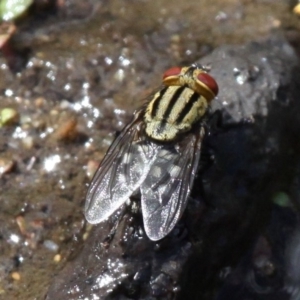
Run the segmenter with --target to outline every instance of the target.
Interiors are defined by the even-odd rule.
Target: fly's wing
[[[98,223],[107,218],[125,202],[140,185],[145,179],[155,158],[156,153],[153,149],[153,145],[145,140],[141,142],[141,138],[137,138],[141,127],[141,121],[138,116],[134,121],[127,126],[123,130],[110,147],[94,177],[87,193],[85,207],[85,216],[88,222],[93,224]]]
[[[142,209],[145,229],[146,233],[151,240],[159,240],[166,236],[173,228],[181,216],[186,206],[188,197],[190,193],[199,162],[201,144],[204,134],[204,130],[202,127],[198,134],[191,134],[178,146],[177,150],[175,146],[168,146],[166,145],[159,149],[158,154],[146,178],[140,187],[142,198]]]

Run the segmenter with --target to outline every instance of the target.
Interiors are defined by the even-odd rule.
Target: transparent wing
[[[199,162],[201,144],[204,134],[204,130],[202,127],[198,134],[189,134],[178,146],[164,146],[158,150],[158,154],[146,178],[143,182],[140,188],[142,197],[142,208],[145,230],[148,236],[152,240],[159,240],[166,236],[173,228],[181,216],[186,206],[187,200],[190,193]]]
[[[99,167],[91,183],[86,197],[85,210],[85,216],[88,222],[93,223],[98,223],[107,218],[125,202],[140,185],[145,179],[155,158],[157,151],[154,151],[152,143],[142,140],[138,135],[140,131],[141,122],[137,118],[125,128],[112,144]]]

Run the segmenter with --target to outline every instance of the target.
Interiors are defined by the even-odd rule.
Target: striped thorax
[[[193,125],[200,121],[206,112],[210,101],[218,94],[218,86],[214,79],[201,68],[194,66],[180,68],[176,67],[169,70],[164,73],[163,80],[165,87],[154,95],[153,99],[149,103],[146,108],[144,117],[146,134],[151,138],[158,141],[172,141],[177,139],[182,133],[190,131]]]

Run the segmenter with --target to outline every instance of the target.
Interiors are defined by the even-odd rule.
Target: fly
[[[125,203],[127,199],[139,189],[141,196],[141,205],[145,231],[148,237],[154,241],[164,238],[174,227],[185,209],[197,170],[199,162],[201,146],[204,135],[203,120],[210,103],[218,92],[218,86],[215,80],[201,67],[194,65],[187,67],[175,67],[166,71],[163,76],[163,87],[152,96],[144,106],[135,112],[133,121],[124,128],[109,148],[96,173],[88,189],[85,206],[85,216],[88,222],[95,224],[101,222],[106,219]]]

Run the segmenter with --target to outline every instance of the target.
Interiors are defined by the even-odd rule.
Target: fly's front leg
[[[224,115],[221,110],[216,110],[216,111],[208,116],[204,125],[205,130],[207,135],[211,136],[226,132],[235,128],[238,128],[244,126],[250,126],[254,124],[255,120],[253,116],[247,117],[248,118],[243,118],[239,121],[238,122],[234,121],[230,118],[230,116],[226,117],[226,115],[224,118]]]

